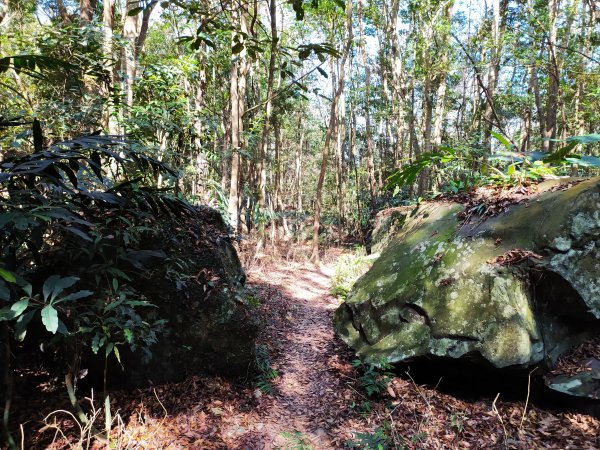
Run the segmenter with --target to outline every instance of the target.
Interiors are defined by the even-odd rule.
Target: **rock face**
[[[542,193],[531,198],[527,204],[515,205],[508,211],[483,222],[461,223],[457,216],[465,208],[462,204],[444,203],[427,204],[404,220],[403,226],[372,267],[357,283],[344,304],[335,313],[335,328],[340,337],[364,359],[373,361],[383,358],[390,362],[410,361],[420,358],[442,357],[468,360],[499,368],[522,369],[541,364],[551,366],[566,349],[600,330],[600,179],[592,179],[565,190],[548,191],[550,186],[539,186]]]
[[[261,326],[257,309],[248,300],[244,290],[245,276],[236,252],[229,238],[227,229],[219,213],[205,207],[184,224],[167,222],[160,224],[150,240],[142,244],[142,248],[164,252],[168,258],[159,262],[148,262],[147,274],[133,281],[135,288],[157,307],[153,313],[155,319],[166,319],[165,329],[158,337],[158,342],[151,346],[151,356],[138,351],[124,355],[124,372],[119,368],[115,368],[112,378],[131,387],[152,383],[179,381],[189,375],[211,372],[235,376],[244,376],[252,369],[255,359],[255,341]]]

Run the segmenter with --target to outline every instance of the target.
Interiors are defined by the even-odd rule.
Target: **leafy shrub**
[[[54,350],[58,361],[66,366],[66,383],[73,405],[75,384],[83,351],[87,348],[104,358],[106,375],[106,359],[113,354],[120,363],[120,347],[141,348],[148,352],[164,325],[164,320],[148,320],[145,312],[154,308],[131,284],[131,275],[145,270],[147,261],[166,258],[162,252],[139,249],[139,244],[153,233],[153,222],[159,217],[184,218],[194,210],[190,205],[165,191],[151,187],[161,173],[177,174],[160,162],[147,156],[135,144],[113,136],[87,136],[44,147],[40,124],[36,121],[33,126],[34,152],[23,156],[10,151],[0,166],[0,258],[0,319],[5,331],[17,344],[27,339],[48,350]],[[6,367],[10,367],[11,350],[4,353]]]
[[[256,364],[258,369],[258,373],[256,379],[256,386],[263,392],[270,395],[274,393],[274,389],[271,381],[275,379],[279,376],[279,373],[271,367],[271,361],[268,348],[265,344],[257,346],[256,351]]]
[[[393,368],[385,359],[376,363],[366,363],[356,358],[352,363],[354,367],[362,372],[358,379],[359,385],[366,393],[368,397],[376,396],[385,391],[394,374],[389,371]]]

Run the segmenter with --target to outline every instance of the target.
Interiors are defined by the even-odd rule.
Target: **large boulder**
[[[340,337],[364,359],[374,361],[384,359],[393,363],[440,357],[464,360],[498,368],[523,369],[538,365],[552,366],[558,357],[571,346],[599,331],[600,315],[600,179],[596,178],[563,190],[551,185],[540,185],[539,194],[501,214],[483,221],[476,218],[463,224],[465,206],[457,203],[432,203],[421,206],[417,211],[403,219],[403,226],[370,269],[356,284],[351,294],[335,313],[335,328]]]
[[[147,270],[139,272],[139,277],[133,280],[133,286],[157,307],[148,320],[166,320],[165,328],[157,338],[157,342],[150,347],[150,352],[128,352],[124,358],[125,371],[115,370],[118,382],[133,386],[153,383],[178,381],[189,375],[211,372],[234,376],[245,376],[252,370],[255,359],[255,343],[261,324],[256,306],[250,301],[244,290],[245,275],[227,229],[219,213],[209,208],[201,208],[183,223],[166,220],[156,226],[150,238],[139,245],[149,254],[166,254],[166,259],[147,260],[143,262]]]

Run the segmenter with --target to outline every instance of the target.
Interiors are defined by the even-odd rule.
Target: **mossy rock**
[[[340,306],[335,315],[335,328],[340,337],[364,359],[375,361],[384,358],[393,363],[433,357],[462,358],[499,368],[527,369],[537,365],[551,366],[566,349],[598,330],[600,308],[600,179],[591,179],[564,190],[542,192],[550,186],[540,186],[541,194],[531,198],[527,204],[516,205],[506,212],[482,222],[461,223],[457,216],[464,210],[464,205],[453,203],[431,203],[423,205],[407,219],[369,271],[358,281],[344,304]],[[525,258],[517,264],[506,266],[493,262],[496,258],[510,251],[533,252],[543,258]]]

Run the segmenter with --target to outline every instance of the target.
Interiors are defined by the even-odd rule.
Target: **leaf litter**
[[[260,300],[259,310],[265,319],[266,327],[259,343],[268,349],[269,365],[279,375],[271,380],[272,390],[270,394],[258,388],[252,375],[243,381],[214,376],[193,376],[180,383],[161,385],[131,392],[111,392],[111,409],[122,421],[122,425],[113,427],[112,436],[117,448],[138,449],[246,449],[250,450],[300,448],[319,450],[348,448],[349,442],[376,435],[387,437],[390,448],[421,449],[599,449],[600,420],[589,415],[569,412],[555,413],[527,404],[525,398],[519,401],[485,398],[475,401],[468,401],[415,382],[409,377],[394,377],[379,398],[368,398],[357,381],[360,375],[351,363],[355,356],[334,335],[331,320],[340,301],[329,295],[329,277],[333,271],[329,265],[318,269],[308,263],[272,261],[249,272],[249,291]],[[65,416],[61,423],[67,438],[58,438],[34,431],[42,428],[40,421],[58,402],[34,403],[18,417],[28,417],[26,428],[35,430],[26,436],[27,449],[68,448],[77,438],[77,428],[69,417]],[[90,448],[106,448],[100,441]],[[53,398],[63,395],[60,391],[53,394]]]

